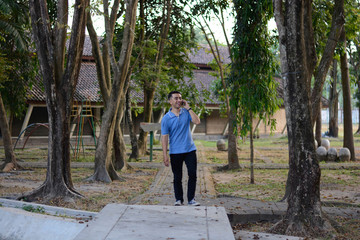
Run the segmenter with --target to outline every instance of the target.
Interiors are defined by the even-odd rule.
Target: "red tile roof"
[[[75,93],[74,100],[79,101],[88,100],[94,104],[102,102],[100,91],[97,79],[96,68],[95,63],[87,61],[83,61],[81,67],[78,84]],[[213,60],[213,56],[208,46],[201,45],[198,49],[191,51],[190,56],[191,62],[198,66],[208,66],[209,62]],[[209,76],[210,69],[209,66],[206,70],[202,69],[194,70],[194,81],[198,89],[205,88],[210,91],[211,84],[216,78],[210,75]],[[28,96],[28,101],[39,102],[45,102],[45,97],[43,91],[42,83],[39,76],[38,79],[38,83],[33,86]],[[92,56],[91,42],[89,37],[86,37],[85,40],[83,54],[85,60],[89,60],[93,59]],[[137,100],[138,104],[141,104],[143,99],[143,92],[132,91],[131,96],[132,98]],[[283,85],[281,79],[277,78],[276,80],[280,83],[278,87],[278,94],[281,99],[283,96]],[[223,56],[229,56],[227,47],[219,46],[219,49]],[[207,102],[207,104],[218,104],[220,103],[213,94],[211,95],[212,102]],[[225,63],[230,63],[230,59],[227,57],[221,60]],[[323,97],[323,106],[328,106],[327,100]]]

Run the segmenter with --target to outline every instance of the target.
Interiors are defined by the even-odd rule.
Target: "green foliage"
[[[23,0],[19,1],[7,0],[0,0],[0,52],[6,59],[7,68],[6,69],[6,74],[1,75],[0,90],[4,103],[14,116],[19,116],[22,114],[25,107],[26,97],[26,93],[35,77],[37,61],[35,55],[30,51],[31,41],[29,33],[30,23],[28,13],[27,1]]]
[[[25,205],[21,208],[24,210],[29,212],[38,213],[45,213],[45,209],[44,208],[39,206],[37,207],[35,207],[31,205]]]
[[[230,1],[226,0],[200,0],[196,2],[192,8],[192,14],[197,15],[201,15],[208,19],[210,19],[211,15],[214,14],[219,14],[220,9],[226,9],[229,5]]]
[[[230,91],[232,97],[230,101],[241,113],[237,121],[241,123],[241,135],[245,137],[250,130],[252,118],[258,117],[263,119],[266,118],[273,128],[275,124],[274,120],[270,118],[278,108],[281,102],[277,97],[277,90],[276,92],[277,83],[273,77],[276,68],[270,48],[272,44],[271,39],[267,30],[267,22],[272,16],[272,3],[270,0],[262,1],[234,0],[234,7],[237,14],[234,30],[234,38],[232,52],[234,60],[231,67],[231,73],[227,81]]]
[[[322,53],[323,53],[331,26],[332,17],[334,6],[334,5],[333,1],[321,0],[315,0],[313,3],[313,15],[312,13],[313,22],[314,36],[316,52],[318,56]]]
[[[155,101],[154,105],[163,106],[167,106],[167,94],[173,90],[177,90],[181,92],[184,98],[190,102],[192,108],[196,108],[204,110],[204,104],[201,104],[208,99],[210,94],[205,88],[201,89],[195,86],[192,80],[195,67],[189,60],[189,49],[195,49],[196,45],[194,31],[191,16],[184,11],[184,7],[187,3],[183,1],[173,1],[169,31],[165,44],[162,61],[158,61],[159,57],[159,47],[164,18],[164,1],[153,0],[144,2],[145,18],[146,23],[143,27],[141,19],[137,22],[136,31],[137,32],[133,52],[133,63],[136,63],[133,73],[132,79],[136,81],[139,90],[148,89],[156,89]],[[144,39],[140,39],[142,31],[144,31]]]
[[[25,33],[26,28],[23,27],[29,24],[29,18],[27,2],[26,0],[12,1],[14,0],[0,0],[0,38],[2,43],[7,41],[7,46],[15,47],[19,50],[26,49],[29,37]]]

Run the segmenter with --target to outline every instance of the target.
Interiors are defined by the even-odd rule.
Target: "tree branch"
[[[329,35],[319,66],[316,71],[314,75],[315,75],[315,83],[312,92],[311,100],[313,104],[312,113],[312,122],[314,126],[320,107],[320,103],[322,95],[321,94],[327,73],[331,63],[332,63],[335,49],[339,40],[345,22],[344,13],[344,0],[335,0],[335,4],[331,28]]]

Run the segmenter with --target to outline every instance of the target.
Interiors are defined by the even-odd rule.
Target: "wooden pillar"
[[[27,110],[27,112],[23,122],[22,127],[20,133],[24,132],[22,131],[25,130],[28,125],[33,109],[33,105],[31,104],[30,104]],[[24,134],[22,134],[20,138],[22,140],[24,136]]]

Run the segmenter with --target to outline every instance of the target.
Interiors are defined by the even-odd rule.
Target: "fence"
[[[322,121],[322,123],[326,123],[325,124],[329,123],[329,109],[322,109],[321,115]],[[353,124],[358,124],[359,122],[359,110],[357,109],[353,109],[352,112],[352,120]],[[342,110],[338,110],[338,124],[343,124],[343,110],[341,109]]]

